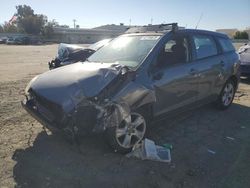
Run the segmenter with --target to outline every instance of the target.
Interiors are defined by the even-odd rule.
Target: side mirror
[[[163,72],[158,72],[153,75],[153,80],[160,80],[163,76]]]

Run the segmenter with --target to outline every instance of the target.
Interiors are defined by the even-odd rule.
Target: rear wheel
[[[134,145],[141,141],[143,138],[145,134],[146,130],[146,123],[144,118],[141,114],[133,112],[131,114],[131,123],[127,123],[124,119],[118,126],[110,128],[107,131],[107,136],[109,143],[114,150],[121,153],[125,153],[130,151]]]
[[[218,104],[219,109],[224,110],[226,109],[232,104],[236,90],[236,87],[234,82],[232,81],[234,80],[228,80],[224,86],[219,97],[217,101],[217,106]]]

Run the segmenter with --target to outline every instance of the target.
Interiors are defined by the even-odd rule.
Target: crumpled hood
[[[76,103],[84,97],[88,98],[96,96],[100,91],[104,88],[121,72],[122,66],[118,64],[98,63],[84,62],[80,62],[74,64],[52,70],[44,73],[40,75],[31,83],[31,87],[34,92],[50,101],[63,106],[64,108],[68,109],[72,104]]]

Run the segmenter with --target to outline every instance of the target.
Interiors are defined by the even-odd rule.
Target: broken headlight
[[[25,95],[28,95],[29,90],[32,84],[37,78],[39,76],[35,76],[28,84],[25,89]]]

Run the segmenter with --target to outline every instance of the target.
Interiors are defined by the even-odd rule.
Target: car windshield
[[[148,35],[144,36],[138,35],[129,35],[125,36],[121,36],[111,41],[110,43],[103,47],[87,59],[91,62],[113,63],[117,63],[128,66],[129,67],[137,67],[143,60],[149,52],[154,46],[157,42],[159,40],[160,36],[154,35]]]
[[[99,41],[89,46],[89,48],[95,50],[96,51],[100,48],[105,45],[112,40],[110,39],[105,39],[100,41]]]

